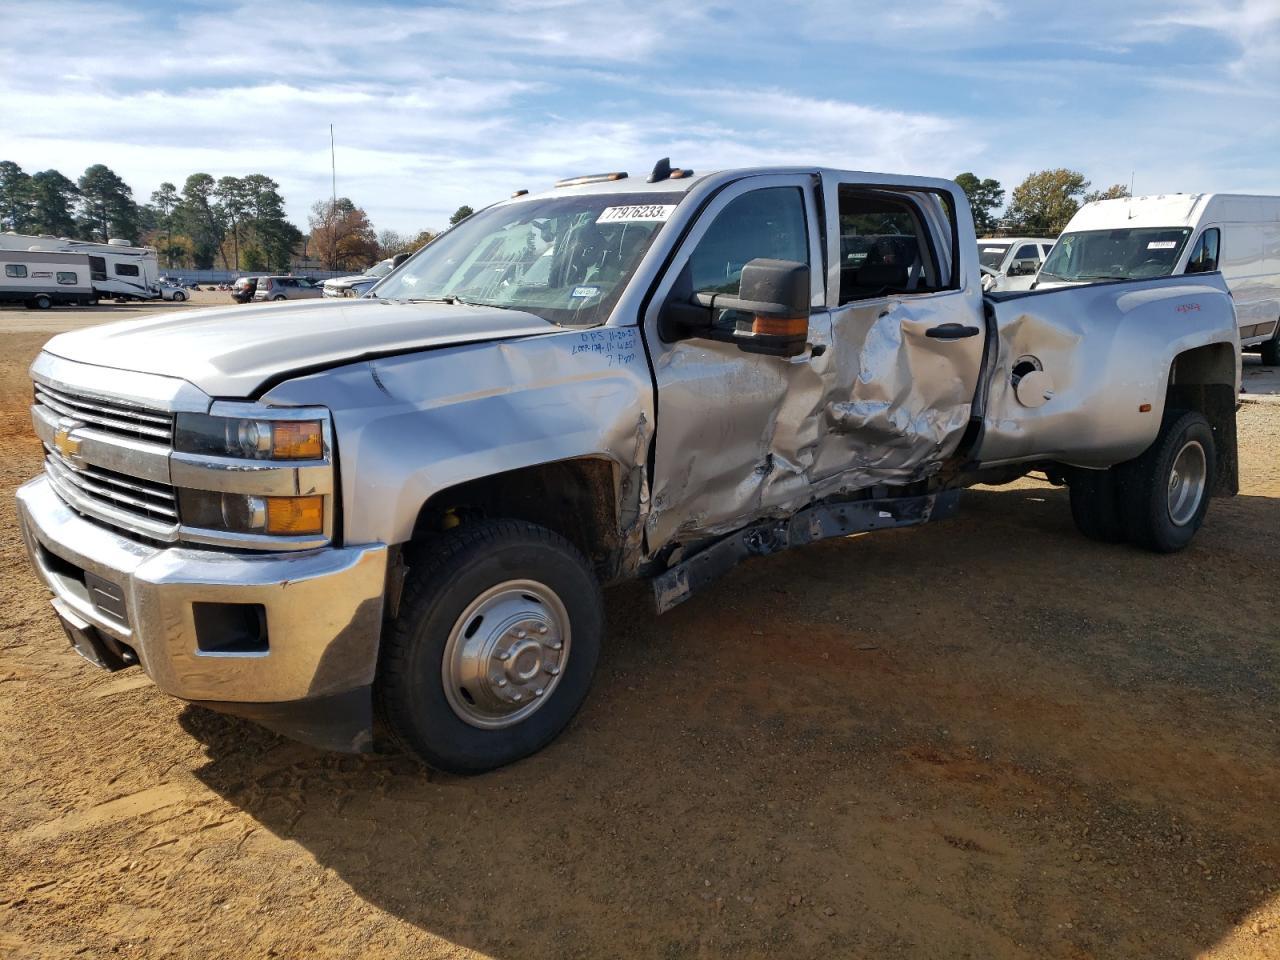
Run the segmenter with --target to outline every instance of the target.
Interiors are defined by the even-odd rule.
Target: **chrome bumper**
[[[62,607],[135,653],[143,668],[160,689],[182,699],[207,702],[209,706],[317,702],[370,687],[374,677],[383,606],[387,550],[382,544],[271,555],[256,555],[145,544],[83,518],[56,495],[48,479],[42,475],[17,490],[19,526],[36,571]],[[265,614],[265,648],[243,653],[209,649],[211,639],[198,631],[193,604],[260,604]],[[92,592],[95,577],[117,588],[106,602]],[[306,740],[305,731],[290,730],[290,734]]]

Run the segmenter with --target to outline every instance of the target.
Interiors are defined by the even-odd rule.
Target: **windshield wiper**
[[[1099,275],[1080,275],[1073,279],[1082,280],[1099,280],[1120,281],[1132,279],[1127,276]]]
[[[454,294],[450,294],[439,297],[411,298],[398,301],[409,303],[443,303],[451,305],[484,306],[502,309],[520,309],[514,306],[471,300]]]

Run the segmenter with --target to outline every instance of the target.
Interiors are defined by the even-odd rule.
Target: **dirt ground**
[[[1215,502],[1196,544],[1173,558],[1093,544],[1074,533],[1063,491],[1037,482],[967,493],[961,518],[924,528],[836,540],[746,565],[672,613],[656,619],[640,586],[609,595],[609,636],[592,696],[568,732],[536,758],[473,780],[425,773],[401,755],[327,755],[160,695],[137,670],[103,674],[71,654],[27,565],[15,530],[11,489],[39,470],[40,450],[29,432],[27,365],[50,332],[94,318],[0,311],[0,681],[0,956],[210,958],[487,957],[1232,958],[1280,958],[1280,404],[1250,403],[1240,408],[1242,495]]]

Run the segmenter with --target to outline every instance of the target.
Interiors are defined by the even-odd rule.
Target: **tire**
[[[282,301],[287,298],[283,295],[277,295],[272,297],[272,301]]]
[[[51,298],[46,295],[38,295],[33,299],[32,304],[35,309],[44,310],[50,309],[53,305]]]
[[[1101,471],[1079,469],[1072,471],[1069,481],[1069,491],[1072,516],[1078,530],[1085,536],[1096,541],[1107,543],[1119,543],[1127,539],[1120,512],[1120,500],[1115,468]]]
[[[1136,545],[1161,553],[1176,552],[1186,547],[1202,524],[1208,509],[1216,468],[1216,450],[1211,425],[1199,412],[1175,410],[1167,412],[1156,440],[1141,456],[1119,467],[1119,492],[1126,537]]]
[[[180,291],[176,291],[173,296],[173,300],[177,302],[183,302],[187,300],[186,294]]]
[[[584,702],[596,667],[603,628],[603,606],[600,587],[587,561],[567,540],[547,529],[522,521],[496,520],[465,525],[434,539],[408,573],[397,619],[385,629],[374,693],[380,716],[399,745],[432,767],[458,774],[478,774],[513,762],[539,751],[562,731]]]
[[[1279,324],[1276,333],[1272,339],[1261,344],[1260,351],[1262,364],[1268,366],[1280,366],[1280,326]]]

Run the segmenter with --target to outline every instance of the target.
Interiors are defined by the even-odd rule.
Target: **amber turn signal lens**
[[[320,421],[277,421],[272,426],[272,454],[275,458],[286,459],[317,459],[323,456],[323,441]]]
[[[318,534],[323,533],[323,497],[318,495],[298,497],[265,497],[267,508],[266,532],[270,534],[283,535],[295,535]]]
[[[808,334],[808,317],[783,318],[766,316],[757,314],[753,317],[752,333],[758,335],[773,336],[802,337]]]

